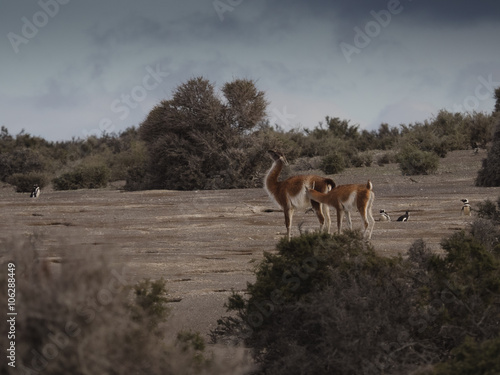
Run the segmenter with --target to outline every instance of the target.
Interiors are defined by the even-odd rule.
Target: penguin
[[[410,216],[409,211],[406,211],[406,213],[398,218],[397,221],[408,221]]]
[[[391,221],[391,219],[388,213],[383,209],[381,209],[380,212],[380,221]]]
[[[461,209],[461,216],[471,216],[471,207],[469,203],[468,199],[462,199],[463,205]]]
[[[35,198],[37,198],[40,193],[40,189],[38,185],[34,185],[33,189],[31,193],[30,197]]]

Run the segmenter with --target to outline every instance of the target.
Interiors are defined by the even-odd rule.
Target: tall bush
[[[482,186],[486,187],[490,186],[500,186],[500,119],[497,123],[491,146],[488,152],[487,157],[483,160],[481,169],[480,169],[476,178],[476,186]]]
[[[255,132],[264,118],[267,104],[263,92],[256,89],[254,81],[239,78],[222,86],[223,101],[216,92],[214,85],[202,77],[192,79],[176,88],[171,99],[163,101],[152,110],[140,128],[141,137],[147,144],[149,155],[147,172],[144,178],[150,182],[149,188],[163,188],[183,190],[198,189],[232,188],[254,186],[257,182],[255,178],[260,169],[262,162],[266,159],[264,146],[259,147],[259,138],[255,137]]]

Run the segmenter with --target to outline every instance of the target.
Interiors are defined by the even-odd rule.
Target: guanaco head
[[[288,165],[288,162],[283,153],[273,150],[268,150],[268,153],[270,157],[271,157],[273,161],[277,161],[279,160],[285,164],[286,165]]]

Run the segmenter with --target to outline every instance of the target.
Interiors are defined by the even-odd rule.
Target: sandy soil
[[[244,291],[247,283],[253,280],[252,270],[265,251],[273,251],[276,243],[285,233],[283,213],[276,210],[267,212],[274,207],[263,189],[182,192],[168,191],[123,192],[113,188],[99,190],[55,191],[46,188],[37,199],[30,199],[28,194],[15,193],[11,187],[4,186],[0,190],[0,241],[18,235],[41,234],[42,243],[40,250],[47,257],[59,257],[52,245],[62,243],[68,247],[85,247],[107,251],[114,249],[113,260],[117,267],[127,266],[125,276],[130,285],[144,278],[167,279],[172,312],[169,322],[176,330],[187,328],[206,334],[216,326],[216,320],[225,314],[224,303],[232,290]],[[456,151],[441,159],[439,171],[434,175],[409,177],[401,176],[396,164],[350,169],[333,177],[337,184],[373,182],[376,195],[373,212],[376,222],[371,243],[380,254],[389,256],[406,251],[416,239],[422,238],[436,251],[440,251],[439,243],[442,238],[465,227],[474,217],[461,217],[461,198],[468,198],[473,207],[485,199],[496,200],[500,194],[500,188],[476,188],[473,183],[486,151],[473,155],[471,151]],[[305,231],[319,228],[314,213],[296,212],[293,233],[298,234],[298,223]],[[393,217],[393,222],[378,222],[378,211],[383,208]],[[395,222],[396,218],[407,210],[411,213],[410,222]],[[354,227],[359,229],[361,222],[358,214],[352,218]]]

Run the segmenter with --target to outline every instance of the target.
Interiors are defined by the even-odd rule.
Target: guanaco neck
[[[274,160],[273,164],[267,173],[266,177],[265,178],[265,186],[267,191],[272,194],[275,195],[277,192],[279,184],[278,178],[283,168],[283,162],[280,160]]]

